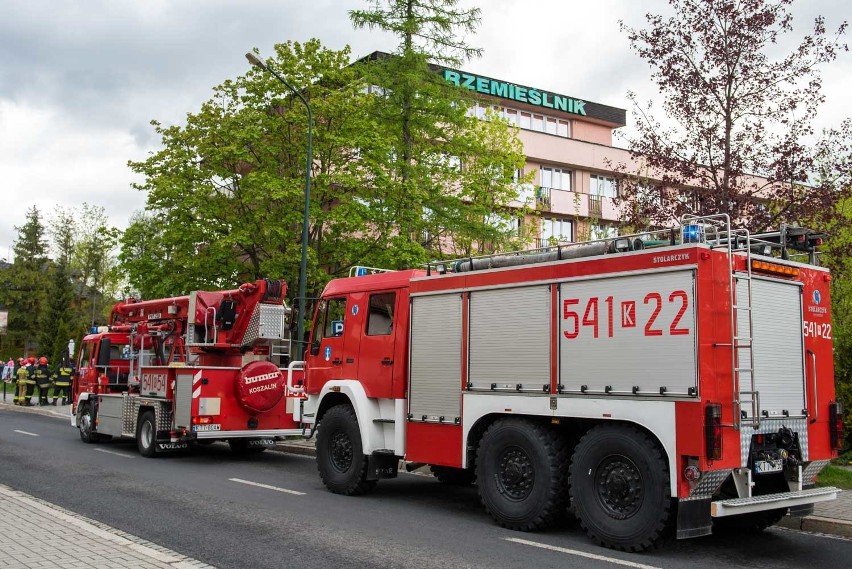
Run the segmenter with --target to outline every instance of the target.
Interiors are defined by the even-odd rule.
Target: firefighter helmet
[[[36,362],[36,358],[34,357],[30,357],[27,359],[27,363],[32,364],[33,364]]]
[[[39,358],[38,363],[41,365],[47,365],[48,361],[48,359],[44,356],[43,356]]]

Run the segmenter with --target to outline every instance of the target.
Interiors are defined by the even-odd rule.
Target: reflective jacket
[[[60,366],[56,370],[55,375],[54,373],[55,385],[58,387],[63,387],[70,386],[73,373],[73,368],[69,366]]]
[[[50,381],[50,371],[47,365],[39,365],[35,367],[32,376],[36,382],[40,386],[45,386],[49,385]]]
[[[31,366],[21,366],[18,370],[16,374],[17,382],[20,383],[31,384],[35,384],[35,380],[32,379]]]

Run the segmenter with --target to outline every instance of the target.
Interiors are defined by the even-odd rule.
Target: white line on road
[[[580,551],[550,545],[541,543],[518,538],[502,538],[508,541],[521,544],[582,557],[611,563],[639,569],[661,569],[657,567],[628,561]]]
[[[38,435],[38,434],[20,430],[14,430],[14,432],[25,435],[37,437],[41,435]]]
[[[118,456],[125,458],[135,458],[135,456],[133,455],[117,452],[104,449],[97,448],[93,449],[93,450],[107,454]]]
[[[252,486],[263,488],[280,492],[287,493],[295,495],[305,495],[305,493],[297,491],[276,487],[269,485],[245,480],[236,478],[230,478],[229,481],[235,482]]]

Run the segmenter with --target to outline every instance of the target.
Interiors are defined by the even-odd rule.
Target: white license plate
[[[221,424],[205,424],[203,425],[192,425],[192,432],[207,431],[221,431]]]
[[[759,461],[755,463],[755,473],[759,474],[766,473],[781,471],[783,468],[783,462],[779,460],[777,461]]]

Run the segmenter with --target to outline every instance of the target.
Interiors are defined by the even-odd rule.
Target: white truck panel
[[[499,388],[513,388],[520,383],[524,390],[541,391],[542,385],[550,385],[551,332],[551,294],[549,285],[476,291],[470,294],[470,313],[469,352],[470,356],[469,381],[473,389],[489,389],[493,383]]]
[[[578,392],[586,385],[586,393],[609,393],[660,396],[660,388],[665,388],[665,395],[697,396],[697,380],[694,270],[690,268],[685,270],[606,278],[560,283],[561,316],[558,341],[560,346],[560,382],[566,392]]]

